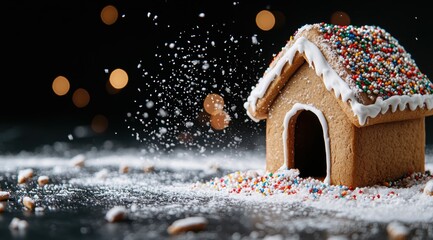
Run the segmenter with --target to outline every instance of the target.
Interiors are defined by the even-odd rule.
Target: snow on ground
[[[129,211],[135,212],[135,217],[147,221],[157,218],[167,218],[195,213],[215,215],[222,214],[225,220],[241,211],[246,211],[254,218],[264,217],[256,222],[252,229],[268,229],[300,234],[298,230],[307,231],[309,227],[342,233],[341,227],[346,218],[349,222],[363,222],[367,224],[384,224],[397,221],[404,224],[427,224],[433,222],[433,197],[422,192],[432,177],[429,173],[414,173],[399,181],[389,182],[389,187],[377,186],[358,188],[328,185],[314,179],[298,177],[297,171],[293,170],[282,171],[271,174],[265,172],[265,154],[245,153],[234,156],[219,154],[197,156],[184,152],[179,152],[169,156],[147,156],[134,151],[124,152],[109,152],[97,155],[93,154],[70,157],[50,157],[34,154],[20,154],[12,156],[0,156],[0,181],[5,181],[2,191],[12,190],[11,194],[16,200],[25,195],[34,196],[39,207],[45,211],[55,211],[62,208],[70,208],[67,203],[75,200],[77,207],[88,204],[94,207],[115,206],[127,201]],[[34,169],[34,174],[27,187],[11,186],[22,169]],[[31,187],[37,184],[35,179],[43,175],[49,177],[50,183],[40,187]],[[428,152],[426,156],[426,169],[433,170],[433,155]],[[83,165],[79,167],[72,165],[76,158],[83,159]],[[118,171],[120,166],[128,166],[130,170],[126,173]],[[267,237],[271,237],[273,233],[266,230]],[[240,221],[244,217],[239,217],[232,220]],[[92,200],[82,199],[81,194]],[[378,228],[376,232],[385,231]],[[273,217],[277,220],[266,220]],[[431,236],[430,232],[423,235]]]
[[[40,156],[33,154],[29,154],[6,156],[0,156],[0,171],[13,171],[19,168],[35,167],[40,168],[50,168],[54,167],[58,168],[69,167],[74,163],[74,158],[82,155],[85,159],[85,165],[94,167],[115,166],[122,164],[137,168],[150,165],[160,168],[165,168],[175,170],[205,170],[211,166],[220,167],[226,169],[235,171],[237,170],[262,169],[265,167],[264,154],[250,153],[244,153],[237,156],[229,156],[224,154],[202,155],[189,154],[188,152],[179,152],[166,156],[157,156],[155,155],[143,156],[138,152],[130,150],[113,153],[109,152],[94,156],[87,157],[83,154],[79,154],[71,158],[63,157],[54,157]]]
[[[264,171],[264,155],[246,154],[241,157],[232,157],[215,154],[211,156],[199,157],[190,155],[186,153],[178,153],[172,156],[153,158],[147,158],[132,152],[123,153],[99,156],[91,158],[85,160],[85,166],[104,170],[108,167],[116,167],[121,165],[126,165],[132,168],[140,169],[146,166],[152,166],[156,169],[170,170],[176,172],[195,170],[200,170],[215,177],[207,179],[199,179],[195,182],[188,181],[188,175],[180,176],[180,180],[159,186],[157,187],[167,192],[171,191],[191,195],[198,195],[229,197],[242,201],[300,203],[307,207],[323,210],[335,211],[342,217],[371,221],[386,222],[394,220],[405,222],[421,221],[426,222],[433,221],[433,196],[428,196],[422,192],[427,182],[432,179],[432,175],[419,173],[408,176],[400,182],[394,182],[392,187],[376,186],[352,189],[345,186],[330,186],[313,179],[303,179],[290,171],[275,173],[272,177]],[[0,157],[0,171],[11,172],[30,167],[43,168],[53,168],[53,174],[57,174],[71,170],[71,159],[63,158],[35,156],[31,157],[18,155],[13,157]],[[92,175],[84,176],[70,179],[70,183],[75,184],[94,185],[127,186],[135,185],[149,188],[146,183],[137,183],[134,178],[110,174],[108,170],[103,175],[101,170]],[[426,169],[433,170],[433,155],[426,155]],[[217,169],[224,169],[227,174],[218,176]],[[278,181],[279,187],[274,186]]]

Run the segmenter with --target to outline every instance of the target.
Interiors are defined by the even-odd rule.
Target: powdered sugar
[[[431,180],[427,182],[426,186],[425,186],[423,191],[424,193],[424,194],[433,196],[433,180]]]
[[[296,169],[282,169],[271,176],[265,170],[264,155],[259,153],[242,153],[238,156],[229,156],[222,154],[199,158],[183,153],[156,159],[134,152],[117,153],[87,157],[85,167],[79,170],[70,167],[69,162],[70,158],[56,158],[33,155],[33,161],[28,161],[27,156],[0,157],[3,164],[0,169],[4,176],[15,176],[17,167],[22,169],[39,165],[44,167],[34,169],[38,175],[49,175],[53,180],[42,188],[19,188],[10,193],[18,200],[21,196],[30,196],[36,200],[39,207],[44,209],[43,214],[48,214],[55,218],[57,211],[65,211],[71,209],[92,209],[92,221],[98,222],[105,217],[107,206],[125,206],[116,213],[127,211],[133,221],[143,221],[150,225],[142,225],[150,235],[161,223],[153,219],[166,219],[166,226],[178,219],[190,216],[202,216],[209,220],[209,227],[201,234],[214,234],[217,226],[255,222],[247,227],[248,237],[264,238],[279,233],[283,236],[292,236],[310,229],[329,232],[329,236],[349,236],[348,231],[377,237],[370,230],[376,227],[376,233],[386,233],[385,226],[393,220],[407,225],[408,229],[419,228],[433,221],[433,197],[422,193],[431,177],[427,174],[415,173],[407,176],[399,181],[388,182],[386,186],[376,186],[361,188],[351,188],[347,186],[329,185],[315,179],[301,179]],[[118,173],[119,159],[131,168],[127,173]],[[22,212],[22,204],[9,205],[5,211]],[[142,166],[151,164],[155,166],[155,172],[146,173],[142,170]],[[95,174],[105,168],[106,179],[95,178]],[[432,168],[431,155],[426,155],[426,169]],[[100,215],[94,215],[96,210],[102,207]],[[167,234],[164,226],[161,234]],[[218,163],[218,168],[211,167]],[[45,221],[43,216],[38,221]],[[6,192],[12,189],[1,189]],[[231,238],[225,234],[223,238]],[[241,237],[247,236],[242,232]]]

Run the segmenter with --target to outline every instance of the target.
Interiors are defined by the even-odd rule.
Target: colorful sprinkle
[[[227,175],[220,178],[216,177],[213,179],[204,183],[198,183],[194,184],[193,188],[197,188],[204,187],[219,191],[225,191],[230,194],[255,195],[269,196],[276,195],[297,195],[306,200],[317,200],[320,198],[341,199],[354,201],[361,200],[372,200],[377,201],[384,199],[394,198],[398,196],[395,191],[395,188],[401,188],[423,183],[433,178],[430,172],[409,174],[396,181],[388,182],[382,186],[390,188],[383,196],[370,188],[356,188],[348,186],[338,185],[332,185],[326,184],[319,180],[310,177],[306,178],[299,177],[299,171],[295,169],[290,170],[280,170],[274,173],[261,174],[256,171],[250,171],[242,172],[238,171]],[[393,189],[388,187],[393,185]]]
[[[392,96],[396,96],[420,94],[420,95],[433,94],[433,84],[418,68],[411,56],[398,42],[398,41],[387,32],[381,28],[376,26],[362,26],[358,27],[350,25],[343,26],[321,23],[319,29],[325,39],[330,43],[332,47],[339,55],[339,61],[347,70],[350,74],[350,81],[353,82],[358,93],[365,93],[371,98],[381,97],[384,100]]]

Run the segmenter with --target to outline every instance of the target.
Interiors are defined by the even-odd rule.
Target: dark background
[[[273,54],[278,53],[292,34],[304,24],[330,21],[331,15],[337,11],[345,11],[350,17],[352,25],[380,25],[398,39],[415,60],[422,72],[433,77],[431,56],[433,52],[433,23],[431,10],[426,1],[413,1],[403,4],[398,4],[391,1],[318,1],[202,1],[153,0],[146,1],[8,1],[1,6],[2,69],[0,90],[0,153],[10,153],[25,150],[31,151],[56,142],[83,143],[94,145],[111,143],[120,146],[137,146],[146,148],[151,144],[153,150],[161,151],[177,147],[181,134],[188,134],[186,148],[201,150],[205,148],[234,149],[241,147],[251,149],[264,144],[264,123],[255,123],[248,119],[242,106],[250,91],[273,58]],[[203,99],[209,93],[218,93],[224,96],[232,119],[228,128],[223,131],[212,131],[209,126],[200,125]],[[217,63],[213,71],[183,70],[182,56],[190,57],[201,51],[200,46],[209,45],[209,41],[217,42],[216,48],[208,48],[206,59]],[[117,94],[108,94],[105,88],[109,75],[105,70],[111,71],[117,68],[123,68],[129,75],[129,84]],[[79,137],[74,136],[78,126],[87,130],[95,114],[103,114],[108,119],[108,129],[101,134],[88,131],[86,135]],[[276,26],[271,31],[262,31],[256,26],[255,19],[257,13],[264,9],[272,11],[277,18]],[[67,95],[60,97],[55,95],[51,88],[52,81],[59,75],[65,75],[71,83],[71,89]],[[78,88],[86,88],[91,96],[89,105],[84,108],[76,108],[71,101],[72,92]],[[107,27],[101,20],[100,15],[102,8],[109,4],[114,5],[120,14],[117,22]],[[178,99],[185,102],[178,107],[182,110],[182,115],[172,115],[163,121],[157,110],[160,106],[172,113]],[[146,110],[149,115],[146,119],[140,118],[143,112],[140,105],[145,104],[149,99],[156,103],[154,108]],[[427,144],[433,143],[433,120],[430,116],[427,121]],[[177,42],[176,46],[184,47],[176,57],[166,44]],[[185,129],[182,124],[186,121],[195,122],[194,129]],[[175,84],[186,77],[191,78],[180,87]],[[251,44],[251,38],[256,35],[260,45]],[[161,126],[168,129],[169,134],[160,135]],[[190,92],[184,90],[190,87],[195,89]],[[231,36],[238,42],[230,41]]]

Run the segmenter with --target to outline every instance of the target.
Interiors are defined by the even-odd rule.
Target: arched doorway
[[[324,180],[327,175],[327,163],[325,146],[324,133],[321,123],[314,112],[306,110],[302,110],[297,117],[294,128],[294,167],[300,170],[300,177],[313,177],[322,180]]]

